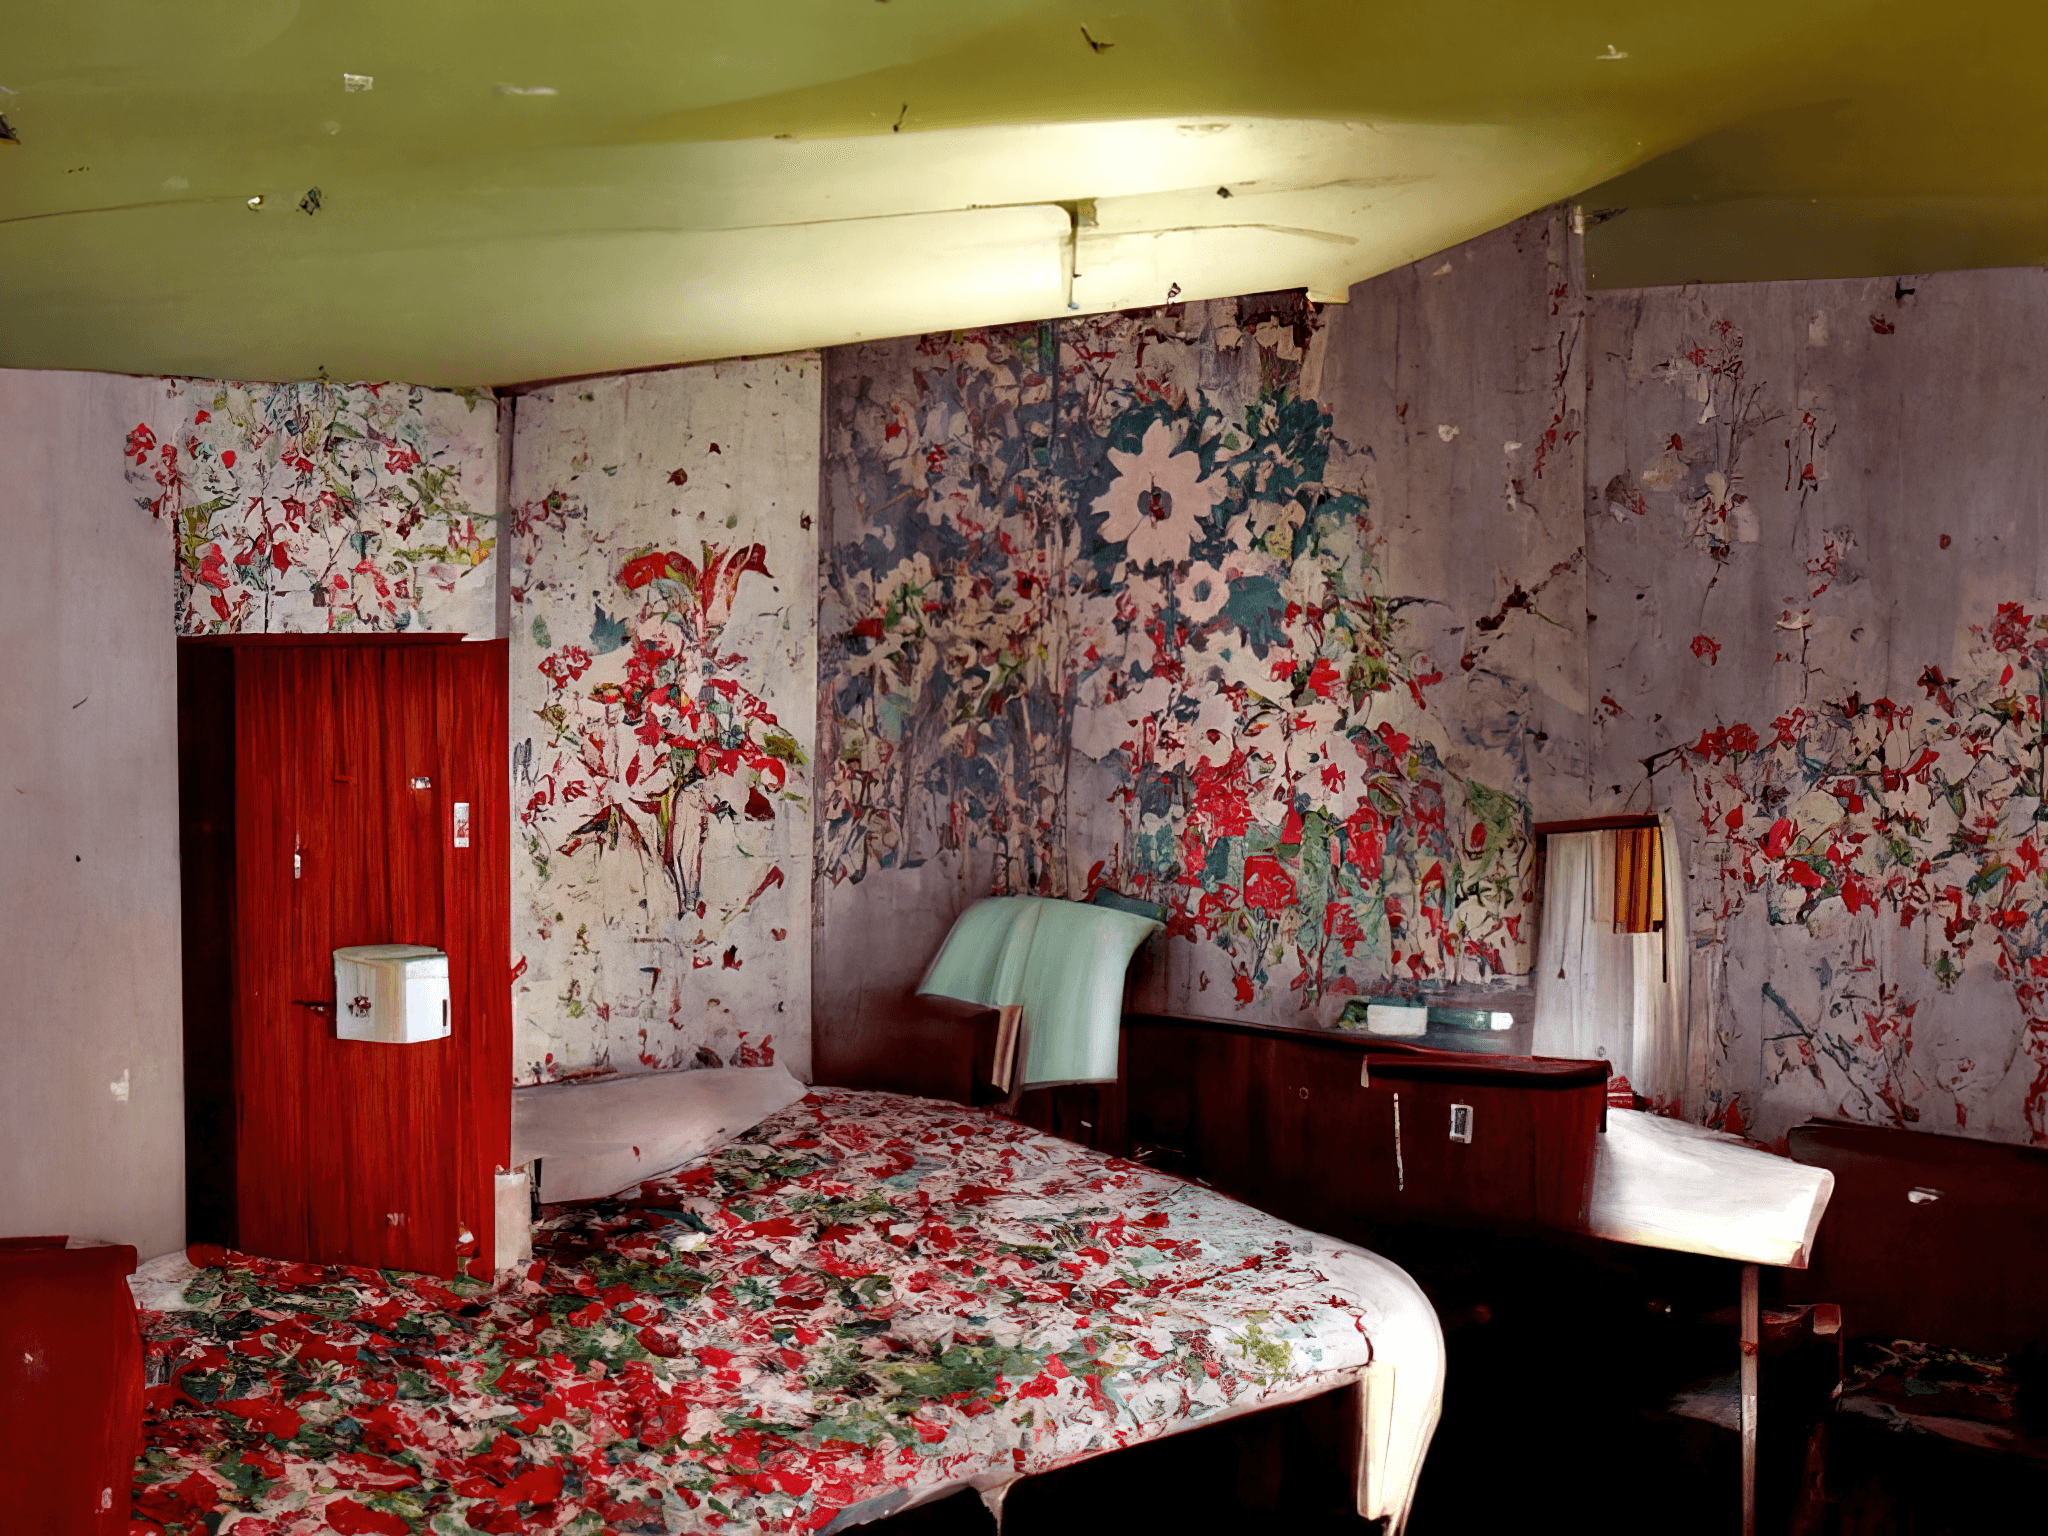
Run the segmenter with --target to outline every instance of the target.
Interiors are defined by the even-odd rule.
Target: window
[[[1659,1110],[1676,1110],[1684,1085],[1686,1011],[1686,952],[1683,890],[1674,829],[1668,819],[1616,818],[1608,822],[1539,824],[1545,871],[1538,930],[1533,1048],[1540,1055],[1606,1059],[1635,1092]]]

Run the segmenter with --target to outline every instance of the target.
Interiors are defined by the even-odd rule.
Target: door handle
[[[332,1016],[334,1011],[334,1004],[328,1001],[306,1000],[293,1000],[293,1006],[305,1008],[317,1014],[325,1016]]]

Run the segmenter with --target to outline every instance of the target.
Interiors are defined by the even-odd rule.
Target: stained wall
[[[178,1248],[185,1240],[176,715],[171,529],[135,503],[117,449],[132,429],[165,430],[158,387],[146,381],[85,374],[0,371],[0,531],[11,556],[0,580],[0,645],[10,660],[0,683],[0,915],[9,977],[0,994],[0,1033],[8,1053],[0,1093],[0,1234],[54,1233],[134,1245],[145,1259]]]
[[[819,360],[808,354],[590,381],[534,391],[515,401],[510,581],[515,1071],[522,1083],[600,1072],[783,1062],[801,1076],[809,1074],[813,753],[816,688]]]
[[[1515,987],[1530,967],[1531,818],[1569,814],[1586,803],[1580,298],[1566,217],[1551,211],[1359,288],[1343,307],[1278,296],[839,348],[827,355],[819,706],[818,1011],[821,1056],[863,1037],[921,970],[959,910],[992,891],[1084,896],[1103,883],[1165,904],[1170,936],[1149,960],[1141,1003],[1210,1015],[1327,1020],[1354,994],[1393,982]]]
[[[147,586],[161,560],[172,632],[425,627],[514,636],[515,952],[520,1078],[777,1059],[808,1071],[812,953],[825,1052],[876,1023],[976,896],[1117,887],[1164,903],[1171,934],[1144,958],[1140,1006],[1285,1021],[1329,1018],[1355,993],[1395,985],[1525,988],[1534,913],[1529,822],[1605,809],[1675,809],[1687,844],[1694,999],[1691,1113],[1774,1137],[1810,1112],[2018,1141],[2048,1141],[2048,890],[2041,875],[2043,613],[2038,272],[1582,294],[1565,216],[1548,212],[1359,287],[1343,307],[1274,296],[896,341],[535,391],[508,436],[488,398],[396,386],[55,383],[41,432],[126,473],[94,557]],[[513,522],[501,532],[500,454],[511,450]]]
[[[1588,315],[1588,605],[1596,801],[1604,806],[1674,809],[1688,850],[1695,1037],[1691,1113],[1774,1139],[1810,1113],[2016,1142],[2048,1143],[2048,842],[2041,699],[2048,660],[2048,437],[2048,276],[2030,268],[1863,281],[1756,284],[1595,294]]]
[[[110,438],[124,454],[132,503],[163,531],[178,633],[421,631],[510,636],[515,826],[513,974],[517,1076],[527,1082],[583,1073],[777,1061],[808,1070],[809,769],[815,692],[815,574],[819,364],[808,358],[702,367],[538,391],[520,398],[515,421],[488,392],[431,390],[395,384],[240,384],[185,380],[139,383],[149,410]]]
[[[189,634],[427,630],[489,636],[496,634],[498,408],[490,392],[430,390],[398,384],[242,384],[195,380],[155,381],[157,429],[144,424],[124,436],[129,478],[146,508],[174,531],[177,632]]]

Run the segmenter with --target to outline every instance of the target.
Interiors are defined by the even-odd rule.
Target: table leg
[[[1760,1347],[1759,1273],[1757,1264],[1749,1263],[1742,1266],[1740,1316],[1740,1367],[1742,1518],[1743,1536],[1755,1536],[1756,1518],[1755,1514],[1759,1352]]]

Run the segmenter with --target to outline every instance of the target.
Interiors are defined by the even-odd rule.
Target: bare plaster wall
[[[1673,810],[1688,848],[1695,1043],[1689,1112],[1775,1140],[1810,1113],[2009,1141],[2048,1143],[2048,815],[2043,796],[2042,692],[2048,661],[2048,273],[2030,268],[1873,280],[1736,285],[1595,294],[1589,308],[1588,623],[1595,796],[1602,807]]]
[[[88,374],[0,371],[0,536],[11,554],[0,583],[0,646],[10,660],[0,686],[0,917],[9,980],[0,993],[0,1036],[8,1049],[0,1096],[0,1235],[58,1233],[135,1245],[145,1259],[181,1246],[185,1230],[172,530],[137,503],[117,449],[126,434],[161,410],[161,387],[151,381]]]

